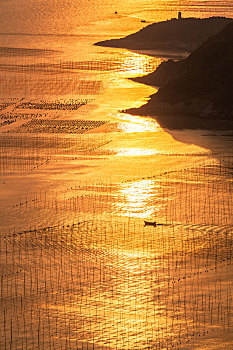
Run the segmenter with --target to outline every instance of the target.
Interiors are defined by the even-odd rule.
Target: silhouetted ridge
[[[135,50],[161,50],[168,51],[172,50],[183,51],[188,51],[190,52],[196,48],[208,38],[222,30],[226,24],[233,20],[232,19],[221,17],[212,17],[203,19],[195,18],[191,18],[173,19],[166,21],[152,24],[137,32],[120,39],[107,40],[97,43],[95,45],[125,48]]]
[[[229,120],[233,121],[233,88],[233,72],[232,68],[233,60],[233,23],[230,23],[219,33],[209,39],[184,60],[177,62],[168,61],[167,63],[163,63],[155,72],[148,76],[140,79],[143,82],[154,84],[157,82],[161,86],[158,92],[152,96],[148,104],[139,109],[140,114],[160,115],[165,114],[176,114],[191,115],[208,118]]]

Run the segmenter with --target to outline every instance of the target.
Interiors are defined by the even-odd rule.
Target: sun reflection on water
[[[150,73],[155,70],[158,66],[163,60],[163,59],[140,54],[136,53],[129,52],[125,52],[123,53],[124,59],[123,63],[121,67],[121,71],[123,72],[129,77],[141,76]]]
[[[154,203],[159,191],[158,190],[158,185],[156,185],[154,181],[150,180],[143,179],[129,183],[123,184],[119,190],[120,198],[116,204],[116,208],[120,215],[124,216],[142,218],[148,218],[152,216],[159,210],[159,206],[155,206]]]
[[[153,119],[139,116],[133,116],[129,114],[118,114],[116,118],[121,120],[121,121],[118,125],[118,130],[126,133],[139,132],[157,132],[161,130],[161,128],[159,124]]]
[[[158,154],[159,152],[153,149],[149,149],[131,148],[126,148],[121,150],[115,155],[118,156],[149,156]]]

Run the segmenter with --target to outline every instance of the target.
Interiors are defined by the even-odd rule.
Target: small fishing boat
[[[152,226],[156,227],[157,223],[155,222],[144,221],[144,226]]]

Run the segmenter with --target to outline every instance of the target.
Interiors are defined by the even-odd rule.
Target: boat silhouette
[[[156,227],[157,225],[158,224],[154,221],[155,222],[144,221],[144,226],[152,226]]]

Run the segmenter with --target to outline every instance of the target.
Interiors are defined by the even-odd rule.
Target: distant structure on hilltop
[[[171,53],[172,51],[184,53],[191,52],[203,43],[211,36],[216,34],[222,30],[228,23],[233,22],[232,18],[219,17],[201,18],[183,17],[186,15],[178,9],[174,13],[175,18],[157,23],[150,24],[141,29],[137,32],[129,35],[123,38],[117,39],[107,40],[96,43],[97,46],[111,47],[126,48],[130,50],[158,50],[161,52],[167,52]]]

